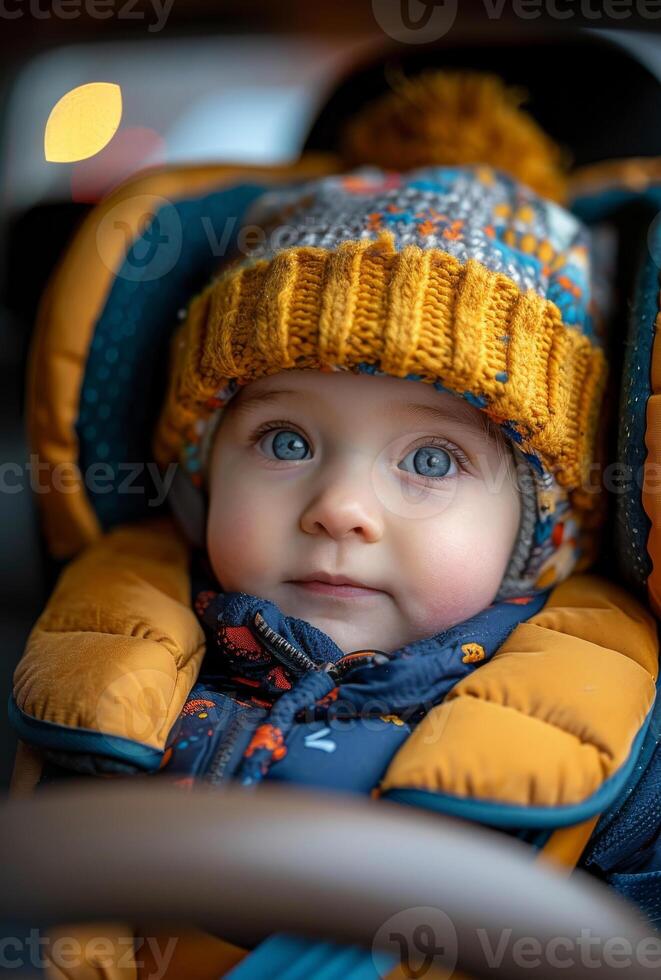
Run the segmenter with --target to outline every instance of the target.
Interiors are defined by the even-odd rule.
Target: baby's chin
[[[323,600],[302,603],[296,596],[286,595],[278,601],[279,608],[286,615],[304,620],[324,633],[346,654],[361,650],[380,650],[384,652],[390,652],[404,645],[408,640],[402,627],[389,624],[383,608],[359,609],[357,601],[352,605],[352,601],[329,603],[328,613],[323,610]]]
[[[310,615],[305,619],[312,625],[323,632],[346,654],[365,649],[377,649],[386,651],[387,647],[380,643],[375,643],[373,631],[371,641],[367,637],[367,631],[356,627],[352,622],[343,622],[336,620],[329,620],[324,617],[318,617]]]
[[[323,632],[346,654],[362,650],[377,650],[387,653],[392,653],[406,646],[431,637],[460,621],[459,617],[447,617],[446,621],[440,622],[436,619],[428,624],[415,626],[390,610],[390,616],[383,609],[370,611],[348,610],[343,614],[341,610],[334,610],[332,614],[325,615],[309,608],[303,609],[296,603],[279,602],[279,607],[286,615],[304,620]]]

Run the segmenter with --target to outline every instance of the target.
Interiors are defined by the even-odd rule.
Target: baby
[[[256,596],[271,602],[282,615],[312,624],[345,653],[370,648],[390,653],[466,622],[495,603],[529,600],[564,579],[585,555],[597,495],[587,492],[605,376],[605,360],[597,334],[600,314],[591,291],[589,233],[568,213],[510,177],[487,167],[424,168],[404,174],[368,169],[261,195],[245,223],[262,234],[247,256],[234,261],[192,302],[174,344],[172,379],[157,433],[156,451],[162,465],[178,457],[190,482],[188,496],[174,490],[172,504],[186,526],[192,484],[205,527],[196,536],[207,552],[217,591]]]

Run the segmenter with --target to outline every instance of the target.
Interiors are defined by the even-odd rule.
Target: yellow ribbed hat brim
[[[174,340],[171,381],[155,438],[155,457],[163,465],[180,458],[183,448],[199,439],[202,424],[218,407],[217,395],[233,378],[241,384],[287,369],[354,369],[366,363],[396,378],[414,374],[427,383],[441,382],[447,390],[485,400],[487,415],[498,422],[509,422],[521,438],[521,449],[534,452],[564,488],[577,488],[587,478],[594,455],[597,423],[607,370],[604,352],[577,328],[563,324],[558,306],[532,291],[522,292],[513,281],[471,259],[464,264],[446,252],[410,245],[395,251],[391,233],[384,233],[376,240],[345,241],[332,251],[317,247],[291,247],[273,257],[231,267],[194,299]]]

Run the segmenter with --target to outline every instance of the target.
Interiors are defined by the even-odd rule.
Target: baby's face
[[[481,413],[460,399],[425,384],[387,377],[290,370],[250,383],[233,398],[219,423],[210,457],[207,544],[211,565],[224,590],[255,594],[276,603],[285,615],[304,619],[328,634],[345,653],[360,649],[393,650],[462,621],[489,605],[496,595],[514,545],[520,517],[519,493],[507,449],[486,431]],[[309,582],[317,576],[348,579],[364,588]]]

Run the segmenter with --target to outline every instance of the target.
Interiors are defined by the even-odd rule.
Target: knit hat
[[[428,132],[462,133],[458,154],[478,161],[418,167],[404,172],[364,165],[346,173],[277,188],[260,195],[244,223],[260,233],[247,254],[235,257],[191,304],[173,342],[171,381],[156,435],[155,454],[162,465],[179,459],[193,487],[200,487],[211,427],[234,394],[248,382],[290,368],[386,375],[426,383],[466,399],[498,425],[530,472],[529,492],[524,492],[520,533],[498,596],[502,598],[548,588],[588,559],[599,495],[586,490],[596,452],[597,426],[606,376],[606,363],[600,339],[602,323],[592,267],[590,233],[571,213],[514,177],[518,161],[528,180],[559,192],[563,180],[548,177],[560,164],[533,123],[515,107],[499,81],[479,76],[437,75],[396,95],[367,114],[366,130],[378,118],[392,157],[393,132],[386,120],[401,112],[401,98],[420,108],[420,90],[426,94],[421,119],[428,119],[431,105],[436,123]],[[490,165],[490,157],[510,159],[509,174]],[[449,150],[417,150],[435,161]],[[493,114],[503,122],[493,135]],[[518,154],[502,149],[518,142]],[[411,149],[403,138],[403,156]]]

